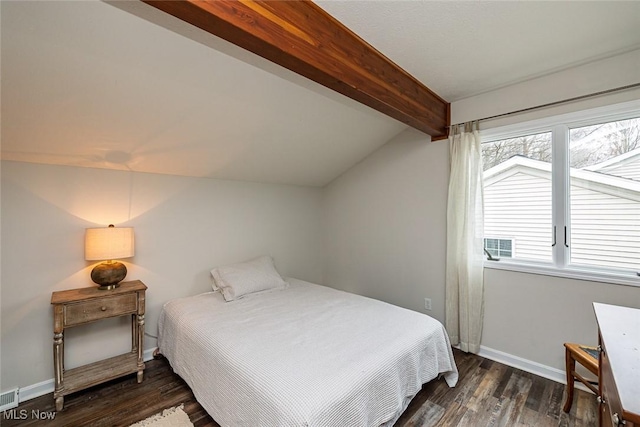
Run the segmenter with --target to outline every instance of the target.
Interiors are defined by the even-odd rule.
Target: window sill
[[[631,273],[626,274],[610,272],[598,272],[574,267],[566,268],[559,268],[549,265],[543,265],[534,263],[501,261],[491,261],[485,260],[484,264],[484,268],[503,270],[550,276],[565,278],[614,284],[620,285],[640,287],[640,277]]]

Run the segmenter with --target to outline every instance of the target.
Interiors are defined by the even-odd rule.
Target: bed
[[[220,291],[172,300],[164,305],[159,321],[159,350],[169,361],[174,371],[188,383],[198,401],[221,426],[372,426],[393,425],[423,384],[441,375],[452,388],[457,382],[458,374],[447,335],[441,323],[431,317],[375,300],[295,279],[287,279],[286,286],[255,292],[227,302]]]

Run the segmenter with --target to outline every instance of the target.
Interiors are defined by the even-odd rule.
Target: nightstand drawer
[[[64,326],[71,326],[89,322],[100,319],[122,315],[129,313],[135,313],[137,309],[137,296],[134,292],[130,294],[109,297],[72,304],[66,304],[64,307]]]

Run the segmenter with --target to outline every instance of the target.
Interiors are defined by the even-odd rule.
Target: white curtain
[[[446,300],[445,325],[453,345],[459,344],[460,349],[466,352],[479,353],[483,320],[483,254],[483,193],[481,145],[477,122],[454,126],[450,133],[450,175],[448,195],[447,218]]]

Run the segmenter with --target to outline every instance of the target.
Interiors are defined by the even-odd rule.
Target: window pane
[[[498,247],[498,240],[496,239],[486,239],[485,237],[484,242],[484,248],[489,252],[492,257],[497,257],[499,256]]]
[[[592,266],[599,266],[640,270],[640,118],[570,129],[570,146],[571,186],[570,190],[571,224],[571,263]]]
[[[506,257],[511,258],[512,256],[512,241],[510,240],[502,239],[504,240],[500,240],[500,256],[502,257]]]
[[[489,250],[497,250],[498,246],[498,240],[496,239],[485,239],[485,248],[487,248]]]
[[[516,259],[528,259],[552,262],[552,237],[551,132],[483,143],[482,148],[484,172],[484,182],[485,220],[484,231],[486,236],[507,236],[508,247],[495,246],[495,250],[500,256],[511,257],[513,253],[511,245],[517,247]]]

